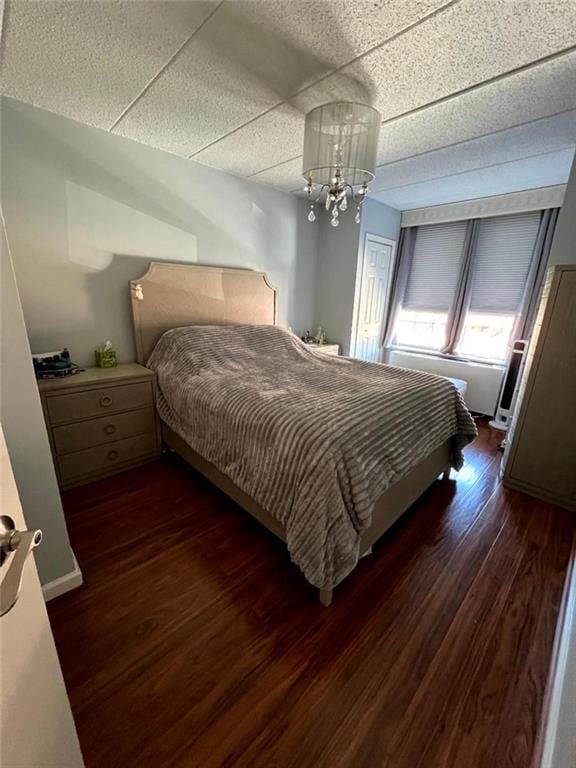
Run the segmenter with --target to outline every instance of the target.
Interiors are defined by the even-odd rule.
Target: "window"
[[[395,331],[395,343],[399,345],[439,351],[444,347],[445,343],[448,314],[456,289],[461,267],[467,227],[466,221],[417,228],[411,265],[405,292]]]
[[[461,356],[488,361],[505,361],[507,354],[510,337],[514,324],[515,316],[507,314],[496,315],[468,312],[460,339],[456,350]]]
[[[505,362],[516,318],[520,310],[540,221],[540,213],[532,213],[481,219],[478,223],[477,237],[473,251],[469,281],[469,295],[461,333],[455,351],[463,356]]]
[[[402,346],[409,346],[422,349],[440,350],[445,346],[447,316],[447,312],[428,312],[420,310],[411,310],[402,308],[396,328],[395,342]]]
[[[501,362],[506,360],[512,335],[520,312],[541,219],[541,212],[534,212],[468,221],[417,227],[405,288],[394,326],[393,345],[445,353],[472,359]]]

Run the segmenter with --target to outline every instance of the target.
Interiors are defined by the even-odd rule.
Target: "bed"
[[[443,377],[344,358],[329,357],[309,349],[289,331],[276,326],[277,296],[263,272],[153,262],[144,277],[130,283],[138,362],[154,370],[157,377],[157,405],[165,443],[286,543],[292,558],[310,583],[317,587],[322,604],[330,605],[335,587],[352,571],[359,559],[438,476],[462,465],[462,447],[476,435],[476,427],[455,387]]]

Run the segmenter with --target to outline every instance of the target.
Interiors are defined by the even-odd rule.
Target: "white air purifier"
[[[504,431],[508,429],[514,405],[514,396],[517,384],[523,368],[524,358],[528,348],[528,340],[516,340],[513,344],[512,350],[505,376],[502,383],[498,404],[496,411],[495,418],[488,423],[492,427]]]

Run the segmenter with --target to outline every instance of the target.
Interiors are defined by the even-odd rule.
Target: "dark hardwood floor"
[[[326,610],[289,560],[284,547],[218,491],[175,457],[64,494],[72,542],[87,584],[49,604],[49,612],[88,768],[195,768],[490,768],[529,767],[537,733],[560,599],[576,527],[576,518],[565,511],[499,486],[500,435],[481,423],[479,438],[466,450],[467,462],[456,481],[437,481],[336,591],[334,604]]]

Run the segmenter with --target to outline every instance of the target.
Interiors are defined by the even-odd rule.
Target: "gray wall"
[[[566,189],[563,204],[558,219],[549,259],[549,265],[562,264],[576,264],[576,156],[575,156]]]
[[[353,311],[356,265],[358,250],[359,226],[355,224],[353,211],[349,210],[346,215],[341,216],[339,228],[330,227],[330,216],[320,209],[315,224],[310,226],[317,226],[319,235],[316,319],[315,327],[320,323],[326,331],[328,340],[341,344],[344,354],[348,353]]]
[[[0,410],[0,416],[26,521],[29,528],[42,528],[44,535],[42,545],[36,550],[35,555],[41,581],[45,584],[73,571],[74,565],[42,413],[41,405],[32,366],[29,346],[3,222],[0,220],[1,282]]]
[[[364,239],[367,233],[379,235],[397,241],[400,229],[401,212],[369,198],[364,202],[361,224],[357,225],[354,221],[354,211],[352,207],[341,217],[339,228],[330,227],[329,216],[320,210],[317,221],[320,239],[318,249],[317,305],[317,322],[325,328],[329,340],[340,343],[344,354],[349,352],[352,332],[354,304],[359,259],[362,258]]]
[[[279,321],[300,331],[314,323],[317,229],[309,224],[305,202],[290,196],[6,98],[2,110],[3,198],[6,222],[27,329],[33,351],[47,351],[67,345],[77,363],[92,364],[94,347],[110,337],[123,361],[135,359],[127,286],[128,280],[142,275],[150,259],[244,267],[265,271],[279,291]]]
[[[375,200],[368,198],[363,206],[362,218],[360,226],[361,232],[361,239],[362,245],[366,234],[372,234],[397,241],[399,237],[400,229],[401,211],[395,209]]]

